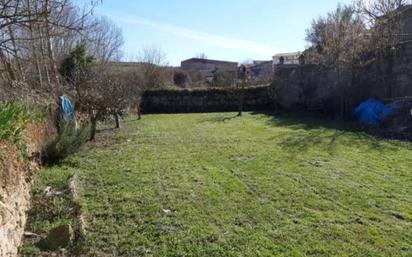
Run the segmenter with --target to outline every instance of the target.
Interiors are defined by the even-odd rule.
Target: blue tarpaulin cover
[[[353,115],[359,122],[370,125],[377,126],[380,124],[388,117],[398,108],[397,104],[390,104],[386,105],[381,101],[371,98],[361,103],[353,112]]]
[[[74,109],[68,97],[63,95],[63,96],[60,97],[61,103],[61,107],[62,115],[65,121],[74,121],[75,119],[75,114]]]

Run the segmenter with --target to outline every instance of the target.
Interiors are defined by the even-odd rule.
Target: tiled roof
[[[236,62],[225,61],[217,60],[204,59],[198,58],[190,58],[192,59],[188,59],[181,62],[183,63],[188,62],[198,62],[203,63],[220,64],[231,64],[236,65],[234,64],[238,65],[237,64]]]

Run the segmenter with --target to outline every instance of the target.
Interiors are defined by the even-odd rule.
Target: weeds
[[[29,121],[34,119],[39,116],[37,113],[30,110],[29,107],[11,102],[6,103],[0,103],[0,141],[10,141],[14,143],[19,143],[22,137],[22,133]]]

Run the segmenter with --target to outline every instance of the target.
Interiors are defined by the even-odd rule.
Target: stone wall
[[[40,124],[32,124],[26,131],[26,135],[27,157],[22,156],[22,150],[15,145],[10,143],[4,142],[0,143],[2,157],[0,159],[0,257],[4,257],[17,256],[19,246],[20,246],[24,232],[27,217],[26,212],[30,209],[31,191],[31,184],[33,176],[39,168],[41,147],[47,135],[50,136],[54,132],[44,123]]]
[[[341,69],[339,73],[335,70],[322,65],[278,65],[275,70],[275,89],[279,106],[283,109],[288,110],[300,110],[315,111],[322,110],[328,113],[336,113],[343,108],[348,113],[361,102],[371,97],[385,101],[395,98],[408,96],[412,96],[412,43],[399,46],[398,50],[393,52],[392,55],[378,60],[354,74],[347,70]],[[339,87],[338,81],[344,86]]]
[[[383,57],[355,72],[342,68],[338,71],[321,65],[276,65],[274,87],[276,102],[281,110],[316,113],[321,116],[330,118],[343,117],[351,120],[353,111],[362,102],[370,98],[374,98],[387,103],[396,103],[398,108],[394,114],[380,125],[377,130],[373,129],[378,135],[387,137],[412,140],[412,43],[401,45],[389,55]]]
[[[151,113],[185,113],[208,112],[216,112],[237,111],[239,103],[239,96],[244,96],[244,111],[273,110],[274,106],[273,95],[271,87],[255,87],[253,88],[233,90],[221,89],[207,89],[185,90],[165,90],[147,91],[143,96],[141,106],[142,112],[146,114]]]
[[[276,67],[276,80],[275,85],[277,98],[275,99],[281,108],[288,111],[308,109],[320,102],[324,102],[331,98],[336,98],[339,94],[337,91],[337,84],[335,79],[336,75],[334,71],[323,66],[313,65],[280,65]]]

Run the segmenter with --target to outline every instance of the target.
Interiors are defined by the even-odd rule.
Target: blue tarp
[[[75,120],[75,113],[72,105],[68,97],[63,95],[63,96],[60,97],[61,103],[61,110],[63,118],[65,121],[70,122]]]
[[[353,115],[359,122],[370,125],[377,126],[380,124],[388,117],[398,108],[398,104],[390,104],[386,105],[381,101],[372,98],[363,102],[353,111]]]

